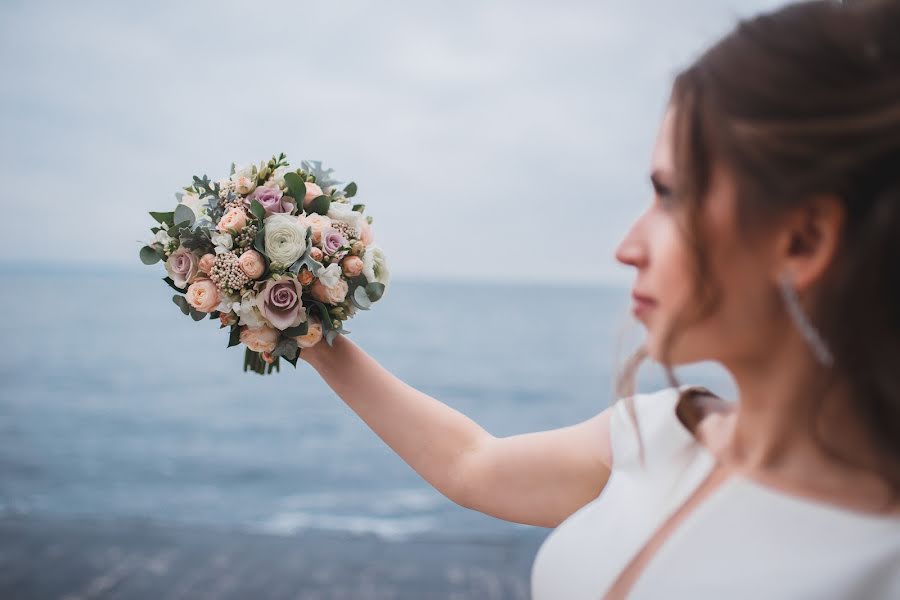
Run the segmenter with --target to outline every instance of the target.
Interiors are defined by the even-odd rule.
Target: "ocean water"
[[[303,361],[266,377],[242,371],[243,347],[227,348],[227,330],[208,320],[196,322],[181,314],[157,264],[146,269],[45,267],[26,269],[3,268],[4,292],[0,297],[0,515],[133,518],[292,535],[307,528],[368,533],[394,540],[420,535],[492,537],[531,528],[458,507],[426,483],[361,421]],[[564,426],[591,417],[611,403],[617,337],[629,318],[627,288],[395,281],[379,303],[345,323],[352,339],[404,381],[470,416],[493,434],[503,436]],[[689,380],[710,384],[724,381],[720,373],[700,367]],[[640,389],[664,385],[664,378],[650,368],[639,378]],[[632,325],[629,339],[640,340],[640,325]]]

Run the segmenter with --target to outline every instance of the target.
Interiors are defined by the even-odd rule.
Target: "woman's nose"
[[[623,239],[619,244],[615,252],[615,258],[623,264],[638,267],[643,266],[646,261],[647,254],[643,243],[640,239],[638,233],[638,226],[640,219],[634,224],[633,224]]]

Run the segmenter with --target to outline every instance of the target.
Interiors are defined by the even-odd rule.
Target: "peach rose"
[[[315,213],[313,213],[304,216],[299,219],[302,225],[310,226],[312,230],[311,238],[312,244],[319,244],[321,240],[321,235],[323,231],[331,227],[332,223],[331,219],[329,217]]]
[[[323,191],[316,183],[310,182],[305,182],[306,194],[303,200],[303,206],[306,207],[311,203],[313,199],[319,196],[323,195]]]
[[[308,348],[313,346],[321,340],[323,336],[323,331],[320,319],[318,319],[311,317],[309,321],[308,330],[307,334],[300,336],[295,336],[294,338],[300,348]]]
[[[342,269],[344,274],[349,277],[354,277],[361,274],[364,266],[363,260],[357,256],[350,255],[345,257],[341,262]]]
[[[199,262],[199,270],[209,275],[215,263],[216,258],[215,254],[207,253],[202,256]]]
[[[374,234],[370,225],[366,222],[363,226],[360,235],[360,240],[365,246],[371,245],[374,241]]]
[[[186,293],[186,298],[189,304],[194,308],[199,311],[207,313],[212,312],[220,304],[220,297],[218,289],[216,285],[212,280],[204,278],[200,278],[189,286]]]
[[[251,279],[258,279],[265,272],[266,266],[264,257],[258,252],[254,250],[247,250],[240,255],[238,262],[240,269]]]
[[[324,253],[322,249],[317,247],[313,247],[310,251],[310,256],[313,260],[321,262],[324,256]]]
[[[313,274],[309,269],[305,268],[299,272],[298,277],[298,281],[304,286],[309,285],[311,281],[315,278]]]
[[[273,328],[266,325],[256,327],[246,327],[241,329],[240,337],[240,341],[253,351],[260,352],[270,352],[274,351],[279,336],[279,332]]]
[[[217,229],[221,232],[228,232],[232,230],[239,232],[247,225],[247,214],[242,208],[231,208],[224,215],[219,222]]]
[[[349,287],[347,282],[340,278],[333,287],[327,287],[319,280],[315,281],[311,286],[310,291],[314,298],[322,302],[327,303],[337,304],[343,301],[346,297]]]

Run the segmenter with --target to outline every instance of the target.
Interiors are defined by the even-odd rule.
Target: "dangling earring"
[[[779,280],[781,293],[790,316],[801,333],[811,347],[818,361],[826,367],[831,367],[834,361],[831,352],[815,327],[809,320],[800,303],[790,273],[785,271],[780,274]]]

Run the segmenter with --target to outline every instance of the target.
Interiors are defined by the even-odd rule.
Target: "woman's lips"
[[[656,301],[649,297],[633,292],[632,296],[634,303],[632,308],[632,312],[639,317],[647,313],[656,305]]]

